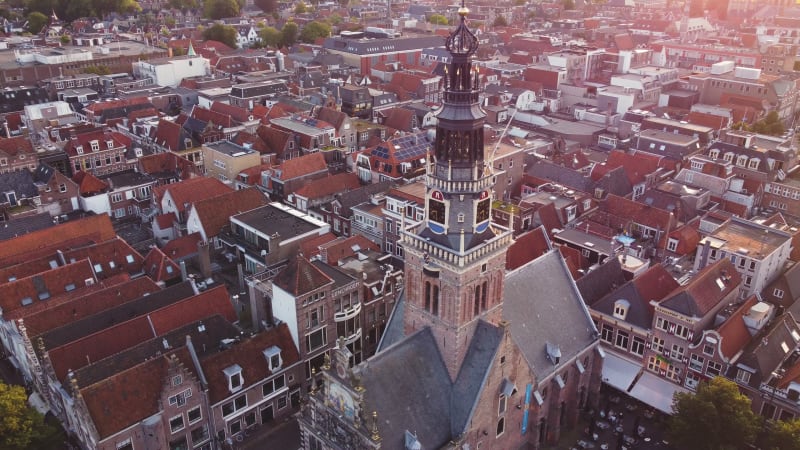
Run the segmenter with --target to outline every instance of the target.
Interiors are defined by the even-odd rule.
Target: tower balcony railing
[[[361,301],[339,312],[335,313],[334,318],[334,322],[340,322],[348,320],[353,318],[359,314],[361,310]]]
[[[480,94],[478,90],[462,91],[448,91],[446,90],[443,95],[443,103],[456,104],[460,104],[477,103],[479,100],[479,94]]]
[[[428,175],[426,178],[426,184],[444,192],[457,193],[472,193],[490,189],[493,184],[493,177],[491,176],[484,177],[476,180],[466,180],[462,181],[458,180],[453,181]],[[432,173],[430,170],[428,173]]]
[[[426,254],[436,259],[439,264],[445,264],[455,268],[462,268],[483,259],[487,256],[506,248],[513,240],[511,232],[506,228],[493,223],[491,226],[499,232],[497,236],[488,241],[481,244],[462,253],[442,246],[419,236],[411,230],[404,231],[402,237],[402,243],[406,252],[416,251],[420,254]]]

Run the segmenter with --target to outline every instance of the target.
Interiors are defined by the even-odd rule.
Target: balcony
[[[357,328],[352,335],[345,337],[344,338],[345,345],[348,345],[353,343],[360,339],[362,335],[362,328]]]
[[[361,310],[361,302],[359,302],[354,305],[339,312],[335,313],[334,318],[334,322],[341,322],[353,318],[359,314]]]

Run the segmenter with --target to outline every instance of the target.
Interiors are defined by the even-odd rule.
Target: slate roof
[[[707,266],[700,271],[690,280],[688,284],[677,289],[661,302],[660,306],[690,317],[696,317],[701,318],[714,309],[725,297],[730,292],[738,288],[742,278],[728,258],[724,258]],[[719,288],[719,284],[723,284],[723,288]]]
[[[778,369],[800,342],[800,328],[791,314],[784,314],[774,320],[773,324],[763,335],[761,339],[753,339],[744,352],[738,363],[754,369],[755,373],[750,377],[750,386],[759,386],[761,382],[767,382],[771,380],[773,372]],[[789,351],[782,349],[785,344]]]
[[[629,308],[624,321],[640,328],[647,330],[652,327],[654,309],[650,302],[661,300],[679,285],[661,265],[658,264],[647,269],[643,274],[626,283],[591,305],[592,309],[610,316],[614,316],[614,308],[617,301],[621,299],[629,302]]]
[[[541,257],[507,275],[505,283],[503,317],[511,323],[511,337],[524,356],[529,367],[534,369],[538,380],[542,380],[555,372],[556,366],[547,358],[546,343],[559,347],[563,360],[569,360],[597,341],[597,331],[579,292],[572,279],[567,266],[557,251],[550,251]],[[531,295],[544,292],[548,295]]]
[[[627,281],[618,258],[608,258],[605,262],[579,279],[576,284],[583,298],[587,305],[592,305],[606,295],[610,293],[619,286],[621,286]]]
[[[593,188],[594,184],[591,178],[585,176],[579,171],[569,168],[560,166],[547,161],[539,161],[527,167],[526,174],[561,184],[578,191],[585,192],[593,192]]]
[[[9,192],[15,192],[16,196],[18,200],[25,199],[31,199],[39,196],[38,189],[35,185],[33,175],[28,169],[24,169],[0,174],[0,193]],[[4,195],[0,198],[0,202],[7,202]]]
[[[405,448],[403,438],[406,430],[415,432],[419,441],[427,448],[440,448],[451,439],[453,408],[451,404],[451,396],[452,388],[450,378],[432,333],[428,327],[400,341],[385,351],[377,354],[357,368],[365,389],[364,398],[364,411],[379,411],[378,427],[386,448]],[[397,407],[397,399],[424,399],[425,404],[423,408]]]
[[[277,274],[272,283],[297,298],[305,294],[321,288],[329,284],[334,283],[334,280],[309,261],[302,255],[298,254],[295,258],[290,258],[289,263]]]
[[[4,222],[4,226],[0,228],[0,241],[4,241],[36,231],[48,228],[55,226],[52,216],[48,213],[38,214],[16,218]]]

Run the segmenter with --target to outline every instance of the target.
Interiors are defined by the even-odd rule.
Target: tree
[[[436,14],[431,14],[428,18],[428,22],[432,24],[439,25],[446,25],[448,24],[448,20],[444,15]]]
[[[493,27],[504,27],[508,26],[508,24],[504,16],[500,15],[498,15],[495,19],[493,23]]]
[[[111,74],[111,70],[108,66],[104,65],[92,65],[84,68],[82,72],[99,75],[107,75]]]
[[[272,13],[278,11],[278,0],[254,0],[254,4],[262,10],[267,13]]]
[[[275,28],[270,26],[266,26],[261,30],[259,34],[263,43],[267,47],[279,47],[282,41],[282,33]]]
[[[33,34],[38,34],[44,27],[49,22],[49,18],[36,10],[28,15],[28,30]]]
[[[307,43],[313,43],[318,39],[330,36],[331,32],[331,26],[325,23],[316,21],[312,21],[304,26],[300,34],[300,40]]]
[[[778,421],[772,424],[766,438],[766,450],[800,450],[800,419],[795,419],[788,421]]]
[[[299,14],[297,15],[303,14],[307,12],[309,12],[309,8],[303,1],[299,1],[295,8],[295,14]]]
[[[70,43],[71,42],[71,38],[70,36],[65,34],[66,35],[61,35],[60,39],[61,43],[65,45]]]
[[[237,48],[237,38],[238,34],[235,28],[226,25],[216,24],[202,32],[204,40],[213,40],[221,42],[232,48]]]
[[[281,44],[286,47],[289,47],[293,45],[297,42],[298,31],[298,27],[295,23],[290,21],[285,24],[281,31]]]
[[[688,450],[722,450],[746,447],[753,443],[760,426],[760,419],[751,411],[751,401],[739,391],[735,383],[723,377],[716,377],[711,380],[700,384],[696,394],[679,392],[674,395],[672,409],[674,414],[670,419],[668,434],[675,447]]]
[[[0,449],[26,449],[32,444],[37,434],[42,433],[46,428],[42,415],[28,406],[26,393],[23,387],[14,385],[7,385],[0,381]]]
[[[239,15],[240,7],[239,3],[235,0],[205,0],[204,5],[204,16],[215,20],[228,17],[234,17]]]

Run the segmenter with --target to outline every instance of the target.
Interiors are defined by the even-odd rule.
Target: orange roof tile
[[[245,189],[237,190],[196,202],[193,207],[202,225],[208,239],[218,235],[229,222],[231,216],[260,207],[267,204],[267,199],[263,193],[255,187]]]
[[[717,330],[722,338],[721,346],[721,350],[724,356],[729,359],[736,355],[752,338],[752,337],[742,317],[748,315],[752,306],[759,302],[754,294],[746,301],[726,320],[721,324]]]

